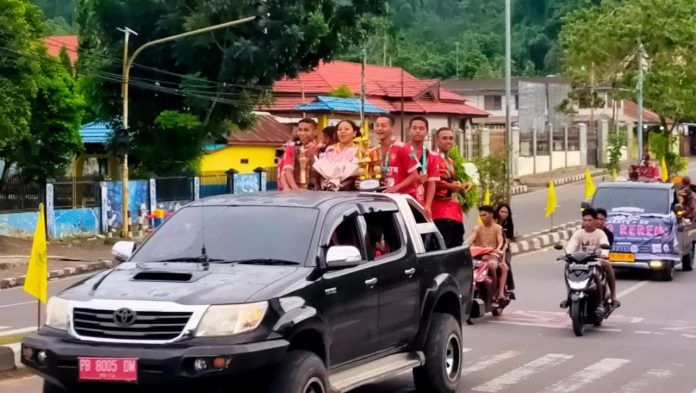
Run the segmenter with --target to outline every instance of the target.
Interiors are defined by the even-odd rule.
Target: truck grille
[[[73,308],[73,323],[75,332],[82,337],[129,340],[154,340],[161,341],[172,340],[180,335],[192,315],[192,312],[171,312],[145,311],[137,312],[127,325],[116,323],[114,316],[115,310],[100,310],[81,308]]]

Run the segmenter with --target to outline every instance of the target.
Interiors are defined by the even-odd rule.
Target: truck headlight
[[[266,313],[268,306],[268,302],[260,302],[258,303],[231,305],[220,305],[210,306],[205,313],[200,321],[195,335],[199,337],[226,336],[239,334],[252,331],[258,327]]]
[[[46,326],[56,329],[67,331],[70,316],[69,313],[70,312],[69,301],[53,295],[48,301],[46,308]]]

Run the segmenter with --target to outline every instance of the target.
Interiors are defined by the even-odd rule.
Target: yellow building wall
[[[241,173],[251,173],[257,168],[270,168],[275,167],[275,147],[271,146],[252,146],[237,145],[226,147],[216,151],[205,154],[201,159],[200,168],[200,172],[211,172],[226,171],[230,169],[234,169]],[[242,160],[247,160],[244,164]]]

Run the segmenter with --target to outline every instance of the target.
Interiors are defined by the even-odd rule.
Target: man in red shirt
[[[394,119],[388,115],[380,115],[375,122],[375,132],[379,139],[380,145],[374,150],[379,160],[381,172],[386,186],[385,192],[392,193],[408,194],[417,199],[417,186],[419,178],[418,170],[420,165],[411,146],[397,140],[393,137],[394,127]]]
[[[440,176],[438,162],[438,155],[429,151],[424,145],[425,140],[428,133],[429,125],[428,120],[420,115],[411,119],[409,126],[411,137],[410,144],[414,150],[421,167],[419,180],[417,184],[417,199],[420,204],[424,206],[426,214],[428,218],[432,217],[432,205],[436,188],[436,182],[440,180]]]
[[[294,191],[306,189],[310,175],[311,167],[307,163],[305,174],[305,181],[304,185],[299,184],[301,170],[300,165],[301,153],[304,153],[304,157],[308,160],[319,152],[319,145],[316,141],[316,131],[317,123],[312,119],[306,118],[299,121],[298,126],[298,133],[299,143],[286,146],[285,153],[281,161],[281,173],[283,184],[288,186],[283,188],[283,191]]]
[[[436,183],[435,195],[432,204],[432,218],[444,238],[447,248],[451,248],[461,246],[464,240],[464,234],[463,215],[461,207],[457,198],[458,193],[465,193],[471,188],[471,184],[467,183],[461,183],[456,180],[455,162],[448,156],[449,152],[454,146],[455,136],[454,132],[450,129],[445,127],[438,130],[436,136],[439,152],[438,159],[439,179]]]

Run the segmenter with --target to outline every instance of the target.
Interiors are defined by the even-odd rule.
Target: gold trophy
[[[358,146],[358,159],[359,167],[360,191],[376,191],[380,189],[381,185],[381,169],[379,161],[370,150],[370,141],[368,133],[366,131],[363,135],[355,138],[355,142]]]
[[[299,162],[300,166],[299,183],[298,185],[303,188],[307,188],[308,180],[308,174],[307,176],[308,168],[308,164],[309,160],[306,155],[306,150],[304,146],[299,147]]]

